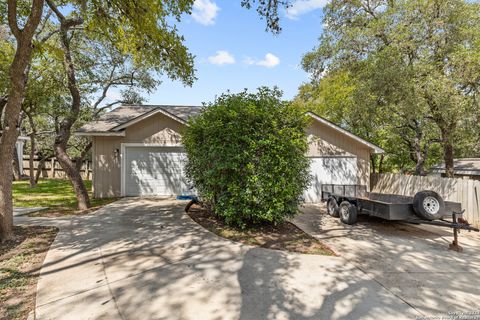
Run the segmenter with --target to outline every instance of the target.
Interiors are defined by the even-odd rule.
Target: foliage
[[[272,223],[280,222],[296,213],[300,198],[309,181],[309,163],[305,155],[307,144],[305,133],[306,119],[298,109],[281,100],[281,92],[277,89],[264,88],[259,89],[257,93],[222,94],[214,103],[208,104],[202,114],[190,121],[183,137],[183,141],[188,157],[186,168],[187,175],[193,182],[200,195],[212,208],[215,213],[231,225],[244,227],[251,223],[267,222]]]
[[[394,160],[398,166],[407,157],[415,164],[417,173],[422,173],[424,165],[429,163],[437,153],[438,145],[442,147],[445,161],[450,162],[453,158],[452,150],[454,142],[475,136],[471,141],[470,150],[478,149],[478,108],[476,96],[480,82],[480,41],[480,3],[461,0],[436,1],[432,0],[370,1],[339,0],[330,2],[325,9],[324,23],[326,27],[321,37],[319,46],[304,56],[303,68],[311,73],[315,84],[321,83],[324,78],[329,79],[337,73],[348,72],[352,77],[356,88],[353,93],[354,107],[346,112],[362,114],[365,108],[371,116],[366,121],[376,120],[374,131],[385,130],[393,137],[385,141],[387,150],[393,150],[400,145],[403,150]],[[463,145],[457,153],[464,155],[467,148]],[[334,103],[325,108],[337,110]]]

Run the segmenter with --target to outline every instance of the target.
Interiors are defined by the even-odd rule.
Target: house
[[[25,142],[30,141],[30,137],[20,135],[17,139],[16,144],[16,148],[18,161],[19,171],[22,175],[23,172],[23,168],[24,150]]]
[[[30,141],[30,137],[26,136],[20,134],[17,138],[17,140],[15,144],[16,156],[18,165],[18,169],[21,175],[23,172],[23,167],[24,151],[24,147],[27,141]],[[0,129],[0,136],[2,135],[2,131]]]
[[[76,134],[93,138],[92,156],[93,170],[93,193],[96,198],[127,196],[150,196],[190,194],[191,188],[184,174],[183,165],[186,156],[182,148],[181,139],[182,130],[187,126],[188,119],[199,114],[203,108],[195,106],[135,105],[123,105],[103,115],[99,119],[80,128]],[[311,159],[312,183],[305,196],[307,202],[320,202],[321,185],[327,183],[360,184],[369,186],[370,164],[370,154],[375,153],[383,153],[382,149],[370,143],[309,111],[312,121],[306,132],[309,143],[308,155]]]
[[[480,180],[480,158],[461,158],[457,159],[454,159],[454,173],[455,177],[460,178],[467,179]],[[445,163],[440,163],[442,164],[433,165],[430,170],[431,174],[445,176]]]

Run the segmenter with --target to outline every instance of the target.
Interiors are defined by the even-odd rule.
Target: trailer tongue
[[[344,185],[326,184],[322,186],[322,201],[327,201],[327,213],[332,216],[336,217],[340,217],[341,221],[347,224],[352,224],[356,223],[358,214],[364,214],[381,218],[387,220],[398,221],[415,224],[426,224],[452,228],[454,239],[450,245],[449,249],[461,252],[462,248],[458,243],[458,233],[460,229],[479,232],[479,229],[472,226],[462,217],[463,212],[461,208],[461,204],[456,202],[444,201],[440,195],[433,191],[420,191],[413,197],[388,194],[371,193],[367,191],[366,186],[358,185]],[[451,216],[451,221],[444,219]]]

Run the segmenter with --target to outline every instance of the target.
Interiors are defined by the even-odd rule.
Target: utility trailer
[[[389,194],[384,194],[367,192],[366,186],[362,185],[350,185],[324,184],[322,187],[322,201],[327,201],[327,213],[334,217],[339,217],[342,222],[350,225],[356,223],[358,214],[363,214],[378,217],[387,220],[398,221],[415,224],[427,224],[451,228],[453,229],[454,239],[449,249],[461,252],[462,248],[458,244],[458,231],[461,229],[479,232],[479,229],[471,226],[462,216],[463,212],[460,203],[447,201],[444,201],[438,193],[428,190],[419,192],[413,197]],[[444,218],[451,217],[451,221]]]

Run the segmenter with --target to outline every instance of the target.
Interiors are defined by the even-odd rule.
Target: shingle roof
[[[454,159],[454,174],[467,175],[480,175],[480,158],[462,158],[458,159]],[[434,173],[445,173],[445,164],[441,163],[431,167],[431,171]]]
[[[111,111],[104,114],[97,120],[86,124],[77,130],[78,133],[100,133],[113,132],[115,128],[125,124],[137,118],[145,115],[156,110],[165,112],[173,117],[185,122],[191,117],[199,114],[202,108],[198,106],[181,106],[159,105],[123,105]]]

